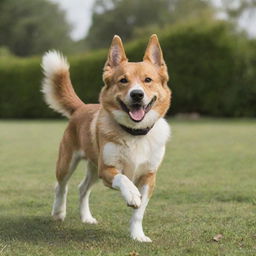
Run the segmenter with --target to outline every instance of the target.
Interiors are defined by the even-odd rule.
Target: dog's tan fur
[[[114,37],[110,48],[108,58],[105,65],[103,75],[103,80],[105,84],[100,94],[100,104],[84,104],[74,92],[70,79],[68,65],[60,54],[59,57],[63,62],[56,71],[49,71],[47,62],[49,58],[44,57],[42,65],[45,73],[45,79],[43,85],[43,90],[46,100],[51,107],[67,116],[70,120],[60,145],[59,154],[56,170],[56,175],[58,183],[56,191],[55,205],[53,211],[53,216],[57,219],[64,219],[66,210],[65,206],[66,186],[68,180],[75,168],[77,163],[80,159],[84,159],[88,160],[91,167],[90,172],[91,177],[99,176],[103,181],[106,186],[113,188],[113,181],[116,176],[121,173],[125,175],[131,179],[128,172],[125,168],[128,163],[124,163],[124,169],[120,170],[116,166],[104,162],[104,146],[109,143],[113,143],[113,145],[124,145],[124,141],[134,140],[133,136],[128,134],[120,126],[114,114],[114,110],[121,111],[117,98],[124,99],[134,84],[139,84],[149,99],[156,95],[157,99],[152,108],[160,118],[164,116],[169,107],[171,94],[167,85],[168,79],[167,68],[163,59],[162,52],[156,35],[153,35],[150,40],[144,56],[143,62],[133,63],[128,61],[121,40],[118,36]],[[149,169],[138,174],[132,181],[140,190],[143,186],[148,185],[147,197],[151,196],[155,183],[156,170]],[[81,186],[85,190],[84,194],[89,197],[89,191],[96,178],[90,178],[89,175]],[[132,235],[134,239],[141,241],[149,241],[149,237]],[[129,81],[126,85],[119,82],[121,78],[125,78]],[[91,215],[88,207],[89,221],[93,223],[95,219]],[[153,81],[147,84],[144,81],[146,77],[150,77]],[[140,206],[132,203],[129,205],[136,208]],[[138,124],[133,123],[136,129],[136,125],[140,128]],[[61,196],[58,198],[58,192]],[[81,197],[81,201],[85,200]]]

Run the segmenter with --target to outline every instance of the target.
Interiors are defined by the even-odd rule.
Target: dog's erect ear
[[[109,51],[108,58],[106,64],[108,66],[113,67],[117,66],[124,61],[127,61],[127,59],[122,42],[121,38],[119,36],[115,35],[113,38]]]
[[[149,61],[154,64],[158,66],[166,65],[165,64],[163,57],[162,51],[159,43],[158,38],[156,34],[153,34],[150,39],[146,50],[145,53],[143,60],[145,61]]]

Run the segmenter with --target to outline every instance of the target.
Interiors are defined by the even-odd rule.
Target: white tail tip
[[[42,63],[41,65],[43,69],[44,75],[49,78],[50,77],[58,72],[58,71],[63,70],[69,70],[69,64],[66,58],[59,52],[55,50],[52,50],[45,53],[42,59]]]

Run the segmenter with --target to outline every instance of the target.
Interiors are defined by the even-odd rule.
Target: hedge
[[[188,24],[184,24],[166,29],[160,33],[159,37],[171,78],[169,84],[173,92],[172,106],[169,114],[198,112],[203,115],[233,117],[256,117],[256,42],[249,39],[244,35],[235,31],[230,24],[223,22],[195,22]],[[40,91],[42,76],[39,57],[27,59],[20,59],[6,58],[0,60],[0,118],[49,118],[61,116],[49,109],[43,101]],[[77,94],[86,102],[94,103],[98,101],[98,94],[103,84],[102,79],[102,70],[108,50],[101,50],[78,56],[69,57],[71,68],[71,78]],[[147,43],[147,39],[142,39],[126,45],[127,55],[131,61],[141,60]]]

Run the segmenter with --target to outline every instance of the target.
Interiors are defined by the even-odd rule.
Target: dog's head
[[[103,108],[108,111],[119,124],[132,128],[144,128],[153,126],[156,121],[161,117],[164,116],[169,107],[171,93],[167,84],[169,78],[166,65],[164,61],[160,45],[156,35],[152,35],[149,42],[142,62],[128,62],[123,46],[122,42],[119,36],[114,36],[109,52],[108,58],[104,67],[103,79],[105,84],[101,92],[100,99]]]

